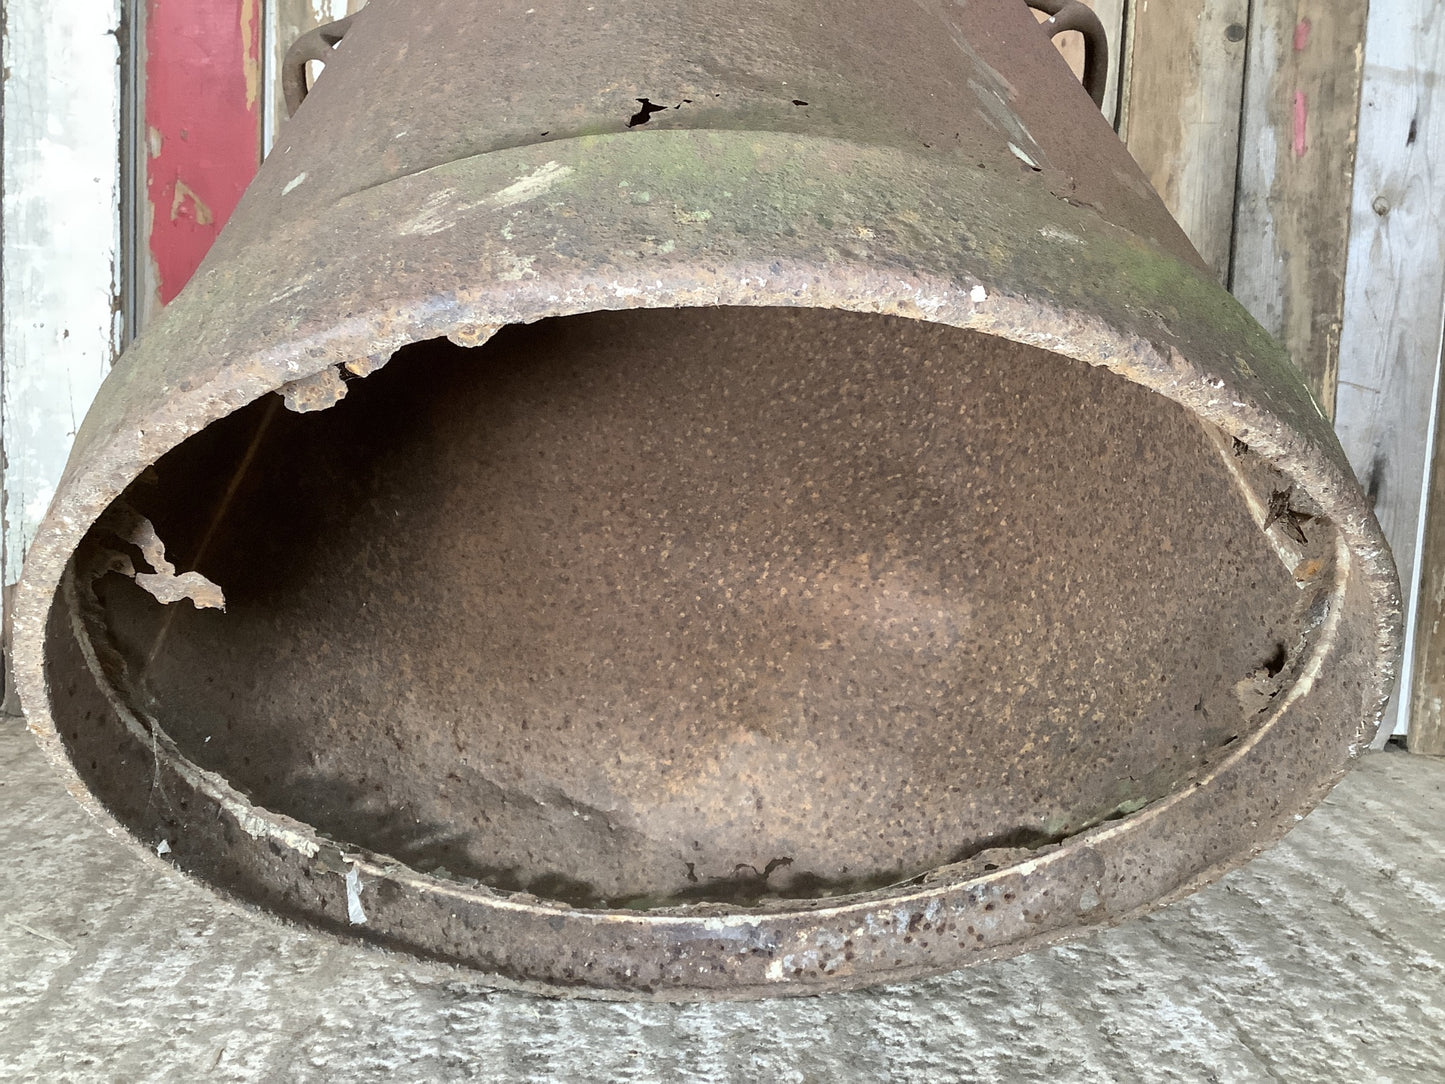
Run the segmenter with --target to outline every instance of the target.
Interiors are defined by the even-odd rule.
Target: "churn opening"
[[[440,339],[411,344],[324,412],[295,414],[272,394],[207,427],[160,459],[94,526],[74,563],[80,627],[117,700],[251,800],[344,845],[389,856],[422,873],[587,907],[642,908],[836,896],[919,880],[950,864],[990,868],[1136,810],[1185,786],[1258,724],[1303,655],[1313,597],[1280,558],[1281,527],[1326,561],[1334,530],[1299,507],[1261,531],[1250,453],[1174,403],[1109,372],[1001,338],[922,321],[821,309],[697,308],[588,313],[506,328],[474,350]],[[65,734],[87,787],[104,796],[108,758],[87,753],[105,734]]]

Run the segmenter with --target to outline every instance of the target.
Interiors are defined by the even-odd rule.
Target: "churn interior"
[[[225,610],[161,603],[119,571],[83,578],[87,634],[100,645],[118,695],[255,803],[426,872],[581,905],[631,907],[827,896],[893,884],[998,848],[1039,848],[1168,794],[1262,719],[1276,677],[1299,647],[1302,593],[1251,513],[1221,443],[1180,407],[1111,373],[998,338],[918,321],[817,309],[715,308],[592,313],[506,328],[475,350],[437,339],[407,347],[328,410],[301,415],[269,395],[186,440],[132,486],[123,501],[153,524],[177,570],[197,570],[225,592]],[[79,560],[140,559],[101,522]],[[106,771],[105,762],[76,757],[81,773]]]

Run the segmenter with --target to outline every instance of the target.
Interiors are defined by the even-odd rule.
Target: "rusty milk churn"
[[[1218,286],[1022,0],[718,0],[712,3],[374,0],[347,24],[302,44],[289,74],[296,111],[207,261],[179,299],[118,363],[84,422],[59,491],[28,556],[15,617],[14,666],[29,725],[87,808],[187,874],[255,908],[555,994],[671,999],[808,993],[938,973],[1114,924],[1201,886],[1276,840],[1325,793],[1373,732],[1396,665],[1398,602],[1392,559],[1329,424],[1276,343]],[[312,47],[331,61],[309,94],[295,67]]]

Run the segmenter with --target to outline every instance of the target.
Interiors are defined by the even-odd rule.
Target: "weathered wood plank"
[[[266,20],[267,32],[264,117],[264,148],[269,151],[286,116],[280,78],[282,59],[292,43],[304,33],[319,26],[354,13],[364,6],[365,0],[266,0],[267,7]]]
[[[24,554],[54,492],[78,425],[115,356],[120,333],[118,292],[120,197],[119,140],[121,3],[117,0],[73,0],[65,4],[11,3],[4,7],[3,156],[3,327],[0,336],[4,388],[0,396],[0,436],[4,445],[3,583],[8,587],[18,580]]]
[[[1412,752],[1445,757],[1445,442],[1441,438],[1445,397],[1440,397],[1437,384],[1433,437],[1434,453],[1430,474],[1420,561],[1421,570],[1415,629],[1407,745]],[[1437,365],[1437,379],[1445,359],[1443,355]]]
[[[1224,281],[1229,271],[1249,4],[1246,0],[1134,0],[1129,10],[1129,54],[1120,130],[1128,147],[1202,256]]]
[[[1263,326],[1284,343],[1321,406],[1331,415],[1334,409],[1341,331],[1366,10],[1357,0],[1255,0],[1251,11],[1230,289]]]
[[[148,251],[147,238],[151,235],[150,205],[146,197],[150,150],[145,121],[145,54],[147,2],[128,3],[121,67],[122,104],[120,117],[121,221],[120,248],[122,263],[118,273],[124,326],[118,347],[122,350],[149,324],[160,309],[157,269]]]
[[[1445,296],[1445,98],[1445,14],[1437,0],[1375,0],[1369,10],[1354,186],[1335,426],[1359,478],[1375,499],[1375,511],[1394,551],[1407,601],[1405,659],[1415,659],[1416,620],[1420,610],[1418,553],[1422,528],[1422,498],[1427,476],[1432,399],[1440,357],[1442,300]],[[1411,705],[1413,680],[1407,666],[1394,703]],[[1387,728],[1404,733],[1410,711],[1401,709],[1387,718]]]

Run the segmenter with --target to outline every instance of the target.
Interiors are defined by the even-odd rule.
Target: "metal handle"
[[[1095,13],[1079,0],[1026,0],[1027,6],[1051,16],[1045,23],[1051,38],[1066,31],[1079,31],[1084,39],[1084,63],[1081,83],[1097,106],[1102,110],[1108,73],[1109,60],[1107,38],[1103,25]]]
[[[282,86],[288,117],[296,113],[309,92],[307,81],[307,63],[313,60],[325,62],[344,37],[355,16],[351,15],[319,27],[300,36],[287,50],[282,65]]]

